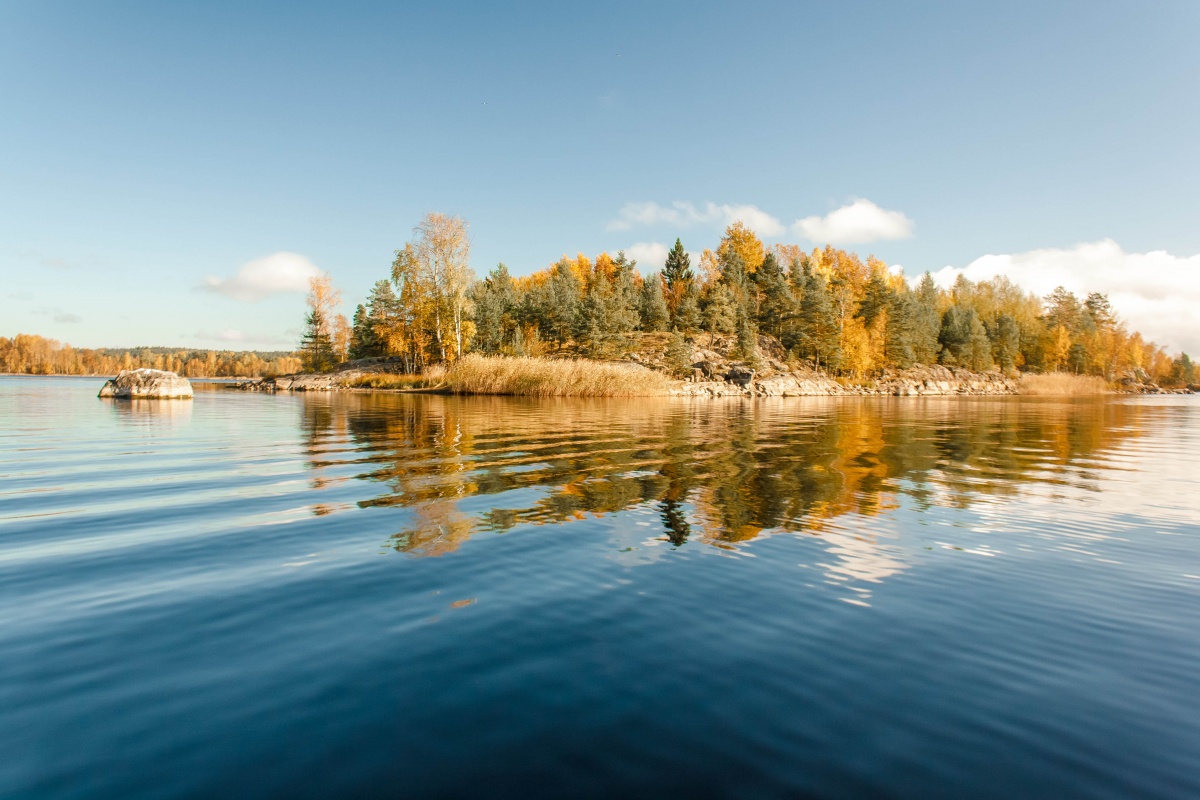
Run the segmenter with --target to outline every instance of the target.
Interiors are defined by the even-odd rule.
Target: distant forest
[[[775,336],[795,361],[862,380],[886,369],[936,363],[979,370],[1069,372],[1116,380],[1126,375],[1170,384],[1194,382],[1193,366],[1185,354],[1174,357],[1121,322],[1105,295],[1096,292],[1081,298],[1061,288],[1041,299],[1003,277],[975,283],[961,276],[948,290],[937,287],[928,272],[913,286],[879,259],[828,247],[806,251],[795,245],[767,246],[740,221],[730,225],[714,250],[704,250],[696,266],[678,238],[661,271],[644,277],[624,254],[566,257],[534,274],[514,278],[503,263],[477,281],[470,270],[467,225],[460,218],[430,213],[414,230],[413,240],[397,251],[390,276],[377,282],[349,322],[335,311],[340,299],[328,275],[313,280],[300,355],[307,370],[323,371],[348,358],[391,356],[400,359],[408,371],[419,372],[429,364],[452,362],[467,351],[519,355],[569,354],[615,359],[637,348],[637,332],[674,332],[676,353],[687,354],[686,337],[703,344],[707,335],[735,336],[742,359],[756,362],[758,334]]]
[[[112,375],[123,369],[151,368],[171,371],[187,377],[257,377],[292,373],[301,369],[301,360],[292,352],[188,350],[164,347],[145,347],[128,350],[107,348],[99,349],[74,348],[52,339],[26,334],[19,334],[10,339],[0,336],[0,372],[45,375]]]

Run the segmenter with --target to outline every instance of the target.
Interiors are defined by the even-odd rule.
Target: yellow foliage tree
[[[731,250],[735,252],[742,258],[748,274],[753,274],[763,262],[765,258],[765,251],[763,243],[755,233],[739,220],[732,223],[727,229],[718,247],[717,254],[721,257]]]

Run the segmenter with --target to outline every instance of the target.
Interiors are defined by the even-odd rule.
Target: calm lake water
[[[1200,397],[1063,401],[1020,399],[793,399],[774,401],[541,401],[389,395],[267,396],[200,387],[193,403],[99,401],[97,379],[0,378],[0,795],[12,797],[277,796],[571,796],[1200,798]]]

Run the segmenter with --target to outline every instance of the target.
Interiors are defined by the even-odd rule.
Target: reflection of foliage
[[[888,401],[816,399],[790,404],[604,400],[552,403],[505,398],[451,398],[435,396],[357,395],[305,399],[305,422],[313,466],[343,462],[322,460],[341,430],[359,445],[360,478],[386,485],[388,490],[358,506],[408,508],[413,516],[391,544],[401,551],[435,556],[453,551],[477,531],[556,523],[640,507],[658,512],[666,541],[678,546],[692,540],[733,543],[753,539],[769,529],[831,535],[830,522],[849,513],[870,517],[896,505],[902,495],[922,507],[934,504],[966,506],[981,496],[1013,496],[1026,481],[1089,484],[1088,462],[1138,431],[1139,405],[1105,402],[1043,403],[1011,399]],[[862,547],[841,535],[838,547],[849,552]]]

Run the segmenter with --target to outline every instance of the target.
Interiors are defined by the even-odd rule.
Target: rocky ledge
[[[102,398],[127,399],[193,399],[193,388],[188,380],[172,372],[144,368],[135,370],[123,370],[114,378],[107,381],[97,395]]]
[[[301,391],[316,392],[345,390],[352,387],[363,378],[372,375],[403,373],[403,364],[400,358],[368,358],[342,363],[331,373],[300,373],[242,381],[232,384],[232,388],[248,391],[258,391],[272,393],[282,391]]]

